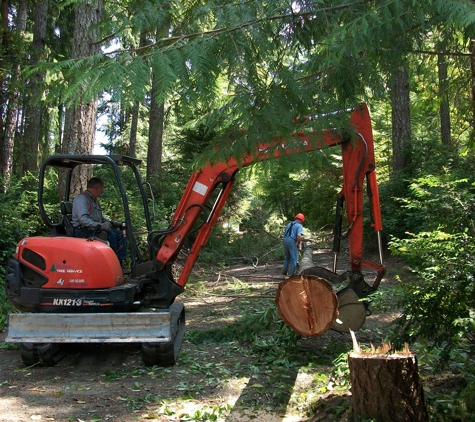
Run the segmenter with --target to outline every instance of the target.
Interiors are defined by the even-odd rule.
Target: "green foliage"
[[[179,164],[183,169],[184,167],[187,171],[192,168],[192,164],[198,155],[206,148],[216,135],[213,131],[211,127],[200,124],[194,125],[189,123],[167,142],[171,150],[175,153],[178,159],[173,161],[175,165]],[[180,121],[180,117],[178,114],[178,118]]]
[[[7,323],[7,319],[8,313],[12,312],[13,308],[11,304],[9,303],[7,299],[6,294],[4,287],[4,281],[2,280],[0,284],[2,287],[0,291],[0,329],[2,330],[6,327]],[[4,273],[4,269],[2,269],[3,271],[2,272]]]
[[[5,269],[9,258],[13,256],[17,244],[22,238],[34,235],[44,234],[45,230],[40,218],[37,202],[37,197],[35,176],[31,174],[26,174],[23,178],[19,180],[15,178],[11,179],[8,191],[0,196],[0,218],[2,222],[0,229],[0,275],[1,279],[0,284],[0,314],[0,330],[5,326],[7,313],[12,311],[12,307],[6,298],[5,289],[3,288],[4,282]],[[35,184],[35,189],[27,188]]]
[[[440,395],[435,398],[429,397],[428,401],[430,404],[430,413],[431,421],[440,422],[451,422],[449,421],[457,422],[461,421],[466,422],[473,422],[473,413],[467,409],[467,404],[464,399],[461,399],[454,391],[450,394]]]
[[[350,383],[350,372],[348,362],[348,352],[342,353],[333,360],[334,365],[332,375],[334,380],[334,384],[335,388],[337,388],[341,390],[346,389],[350,389],[351,384]]]
[[[232,409],[231,404],[227,404],[223,405],[219,405],[211,406],[204,405],[201,409],[197,410],[189,415],[180,415],[181,419],[186,418],[186,420],[195,421],[217,421],[222,420],[223,416],[229,414]]]
[[[461,231],[470,226],[475,210],[475,202],[473,188],[471,184],[475,181],[473,159],[469,157],[460,157],[454,149],[449,150],[440,144],[428,142],[421,142],[413,146],[413,156],[418,158],[411,165],[402,172],[392,176],[390,181],[381,185],[380,194],[385,231],[398,238],[403,238],[408,233],[418,233],[422,231],[429,231],[441,228],[446,231],[453,232]]]
[[[306,227],[315,231],[334,222],[336,196],[341,187],[342,182],[341,171],[338,161],[332,154],[339,155],[339,150],[325,149],[275,162],[257,176],[258,184],[258,194],[263,208],[272,212],[287,221],[293,221],[294,216],[299,212],[303,212],[306,217]]]
[[[473,158],[458,156],[455,150],[426,142],[413,146],[417,159],[403,172],[397,175],[380,189],[384,226],[393,235],[389,244],[392,254],[403,257],[411,274],[401,279],[401,283],[387,294],[393,297],[393,307],[401,312],[392,340],[397,349],[405,342],[427,341],[428,349],[436,348],[441,360],[447,362],[451,351],[459,347],[461,342],[472,339],[475,326],[473,321],[475,301],[473,262],[475,251],[475,180],[473,176]]]
[[[149,98],[151,72],[155,73],[160,101],[171,104],[180,126],[203,128],[210,142],[201,161],[223,160],[231,156],[242,157],[254,150],[258,143],[299,129],[290,123],[297,116],[314,115],[348,108],[365,99],[376,102],[387,97],[386,81],[397,60],[417,46],[432,42],[431,34],[438,38],[435,28],[445,28],[444,33],[452,33],[456,30],[469,34],[474,17],[474,6],[465,0],[416,2],[404,0],[386,0],[377,4],[369,2],[350,2],[328,5],[321,2],[285,2],[277,0],[264,4],[258,1],[242,2],[169,2],[165,5],[148,0],[138,3],[130,0],[121,7],[107,5],[101,28],[103,34],[113,34],[108,52],[78,60],[64,59],[68,54],[59,48],[66,44],[62,38],[57,52],[64,60],[57,60],[56,54],[37,68],[25,71],[25,79],[39,70],[47,73],[46,81],[62,88],[62,101],[77,100],[79,96],[94,98],[104,90],[111,93],[112,102],[121,102],[122,114],[128,113],[128,105]],[[59,31],[62,37],[70,36],[70,11],[64,6],[60,16],[65,16]],[[328,116],[307,123],[306,128],[318,130],[331,127]],[[433,86],[423,86],[424,92],[433,97]],[[138,48],[140,34],[146,35],[145,43]],[[463,49],[463,35],[455,47]],[[153,34],[156,27],[171,29]]]
[[[475,381],[470,381],[467,385],[462,391],[460,395],[460,397],[463,401],[465,404],[467,411],[467,413],[472,415],[475,414]]]
[[[268,205],[270,209],[275,211],[291,220],[294,215],[301,211],[303,202],[304,203],[302,182],[297,178],[293,178],[289,173],[280,174],[277,172],[273,172],[263,183],[262,189],[264,193],[263,202]]]
[[[300,336],[288,327],[279,316],[274,303],[265,303],[265,309],[258,311],[246,311],[242,315],[236,322],[228,324],[224,327],[220,328],[202,331],[191,331],[186,333],[186,339],[195,344],[217,344],[238,341],[253,341],[255,348],[268,351],[273,348],[268,344],[269,340],[263,340],[259,341],[259,338],[270,330],[274,333],[271,341],[274,348],[279,344],[291,344],[295,345]]]
[[[429,339],[428,348],[436,347],[441,349],[441,358],[446,360],[449,356],[450,351],[454,348],[465,338],[473,336],[473,316],[471,310],[475,308],[475,288],[473,268],[475,249],[474,236],[467,233],[451,234],[440,231],[418,233],[411,239],[392,241],[391,248],[393,252],[404,257],[410,264],[416,281],[400,284],[401,294],[394,306],[403,310],[397,321],[399,331],[394,335],[399,346],[404,342],[412,343],[421,339]]]
[[[37,195],[36,190],[25,189],[26,182],[35,176],[29,175],[25,175],[24,180],[11,180],[9,190],[0,196],[0,213],[2,224],[0,228],[0,259],[4,267],[8,259],[14,252],[17,242],[24,237],[31,235],[38,234],[42,231],[37,201]]]

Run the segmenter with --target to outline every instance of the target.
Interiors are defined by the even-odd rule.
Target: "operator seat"
[[[62,216],[61,224],[65,227],[66,236],[70,237],[74,237],[74,230],[71,222],[72,218],[72,202],[70,202],[64,201],[60,203],[60,208]]]

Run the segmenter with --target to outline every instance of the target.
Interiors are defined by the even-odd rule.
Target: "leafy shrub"
[[[456,234],[450,234],[439,231],[417,234],[411,239],[394,241],[391,245],[393,252],[406,258],[410,263],[416,282],[402,283],[400,287],[402,293],[396,301],[396,307],[402,309],[402,313],[398,321],[398,327],[401,331],[397,335],[398,345],[405,341],[411,343],[422,338],[430,340],[429,348],[436,347],[442,350],[441,358],[447,359],[452,348],[457,346],[458,342],[469,335],[473,335],[473,319],[470,311],[475,308],[475,288],[473,266],[473,260],[475,256],[475,247],[474,238],[466,233]]]
[[[379,190],[381,202],[381,208],[385,231],[394,237],[399,238],[407,237],[406,233],[417,233],[437,230],[440,226],[449,231],[459,231],[466,227],[475,211],[475,205],[473,188],[474,176],[474,160],[470,157],[463,158],[451,155],[447,149],[435,143],[423,142],[414,145],[413,156],[417,158],[412,165],[402,171],[391,176],[390,181],[381,185]]]
[[[461,398],[464,402],[469,413],[473,415],[475,411],[475,381],[472,381],[468,383],[468,384],[463,390],[461,393]]]
[[[11,312],[12,308],[6,297],[4,286],[4,281],[5,269],[9,258],[13,256],[17,244],[22,238],[43,233],[45,229],[40,218],[37,202],[37,194],[35,176],[31,174],[27,174],[21,179],[12,178],[7,192],[0,195],[0,218],[2,222],[0,226],[0,275],[1,279],[0,284],[0,330],[5,326],[7,313]],[[29,186],[36,186],[30,189]]]
[[[461,340],[474,338],[475,326],[472,313],[475,308],[475,291],[473,261],[475,254],[475,202],[474,181],[465,176],[472,174],[473,160],[464,160],[427,152],[416,165],[397,177],[381,191],[385,199],[383,208],[385,225],[394,234],[389,246],[393,254],[403,257],[411,272],[411,280],[403,280],[394,294],[394,306],[402,312],[397,322],[397,332],[392,335],[396,347],[401,347],[403,342],[413,343],[418,340],[428,340],[428,348],[437,349],[442,362],[448,360],[450,352],[459,345]],[[389,201],[390,190],[388,186],[393,187]]]

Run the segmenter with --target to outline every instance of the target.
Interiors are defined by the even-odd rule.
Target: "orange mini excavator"
[[[337,297],[345,297],[345,305],[361,306],[360,300],[376,290],[384,273],[381,254],[379,264],[363,260],[363,204],[365,183],[370,201],[372,226],[379,234],[382,229],[375,166],[371,121],[365,104],[360,104],[351,113],[350,122],[354,130],[353,136],[343,137],[333,128],[318,134],[294,133],[290,142],[279,140],[259,147],[258,151],[239,162],[233,158],[221,163],[204,167],[192,175],[167,229],[158,231],[152,230],[151,191],[141,180],[138,168],[140,160],[120,155],[54,155],[44,160],[39,173],[39,209],[43,221],[50,230],[50,235],[24,238],[18,244],[14,256],[9,260],[6,275],[6,289],[9,300],[19,312],[10,314],[6,341],[20,343],[21,356],[25,364],[31,365],[37,362],[53,365],[63,357],[68,343],[141,342],[143,362],[147,365],[175,365],[184,334],[185,308],[174,299],[183,292],[190,273],[201,249],[206,243],[233,186],[235,176],[239,169],[255,162],[340,145],[343,165],[343,185],[338,196],[334,253],[338,253],[344,205],[348,222],[347,234],[350,252],[350,268],[343,274],[317,267],[308,272],[331,282],[349,281]],[[127,240],[131,274],[125,277],[116,255],[106,243],[94,236],[88,239],[74,237],[71,227],[72,175],[84,166],[92,166],[94,174],[99,173],[107,184],[107,191],[113,190],[121,199],[123,211],[122,229]],[[58,194],[56,185],[49,193],[47,180],[54,180],[61,172],[66,182],[57,207],[45,204]],[[175,281],[172,267],[187,239],[191,247],[182,271]],[[361,272],[367,266],[378,274],[371,285],[367,284]],[[131,207],[137,219],[139,204],[143,211],[140,221],[131,221]],[[358,329],[364,321],[359,321],[354,329]]]

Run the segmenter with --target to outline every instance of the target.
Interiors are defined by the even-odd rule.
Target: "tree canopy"
[[[475,4],[465,1],[416,1],[386,0],[377,2],[365,0],[334,2],[329,6],[323,1],[272,2],[159,2],[155,1],[116,3],[106,5],[108,18],[101,23],[103,52],[86,58],[44,62],[39,68],[53,75],[63,75],[62,82],[68,81],[63,93],[63,101],[75,101],[78,92],[93,98],[105,90],[111,95],[111,99],[123,102],[146,101],[150,90],[150,69],[157,77],[158,102],[167,102],[178,118],[188,126],[203,125],[216,135],[211,147],[219,145],[219,149],[209,148],[205,159],[220,159],[228,155],[243,156],[260,140],[296,130],[293,120],[298,116],[319,115],[333,111],[350,108],[362,100],[372,104],[387,99],[391,74],[405,56],[416,70],[417,62],[437,52],[437,40],[450,39],[457,33],[457,41],[450,44],[449,54],[463,54],[467,50],[475,18]],[[330,124],[326,118],[307,123],[307,129],[326,127]],[[146,33],[147,42],[140,46],[138,34]]]

